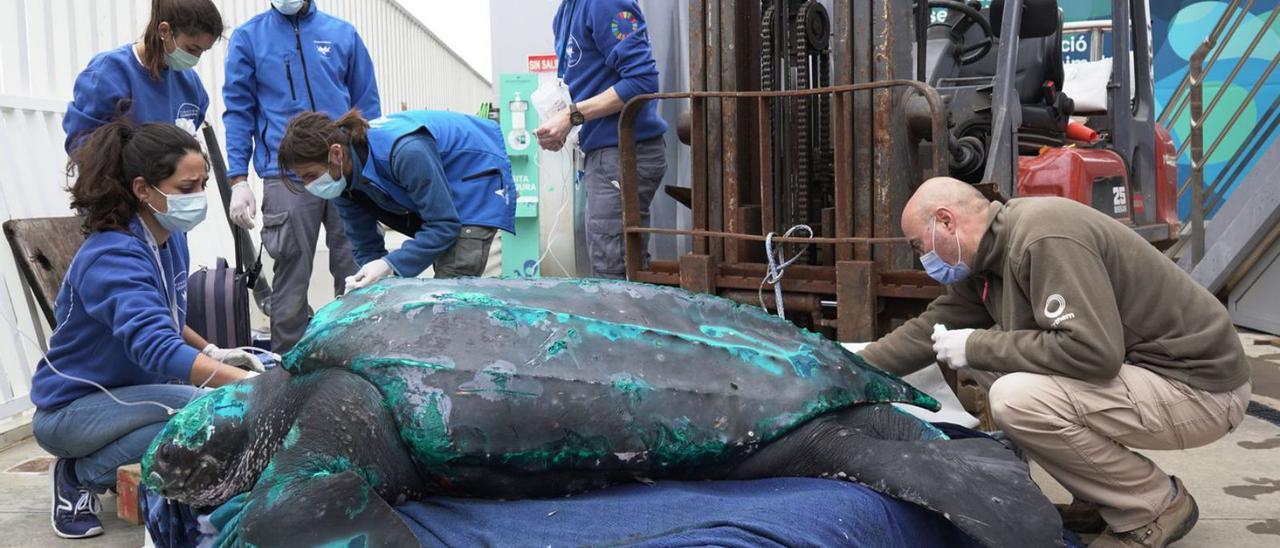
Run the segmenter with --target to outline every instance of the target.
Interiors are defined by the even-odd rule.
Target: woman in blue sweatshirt
[[[182,407],[202,393],[195,385],[214,387],[239,380],[251,374],[228,364],[252,366],[252,359],[242,351],[217,349],[185,326],[188,247],[185,233],[202,221],[206,213],[205,186],[209,167],[199,145],[191,135],[171,124],[147,124],[136,129],[128,119],[119,119],[95,130],[75,152],[68,167],[78,173],[70,190],[73,206],[84,212],[84,227],[88,236],[69,267],[55,302],[56,323],[46,356],[36,367],[30,396],[37,409],[33,421],[34,437],[42,447],[57,458],[53,467],[53,528],[63,538],[83,538],[101,534],[96,493],[115,487],[116,467],[137,462],[174,410]]]
[[[152,0],[151,16],[141,40],[96,55],[76,79],[73,94],[62,123],[66,136],[64,147],[69,154],[92,132],[119,114],[125,114],[136,123],[165,123],[179,125],[193,135],[204,120],[209,100],[200,78],[192,69],[204,52],[209,50],[224,31],[221,15],[211,0]]]
[[[465,114],[424,110],[400,112],[368,122],[354,109],[335,121],[323,113],[304,113],[290,121],[279,147],[279,166],[296,174],[310,194],[335,202],[360,270],[345,282],[348,290],[364,287],[392,274],[413,277],[434,266],[436,278],[482,275],[497,229],[513,233],[517,193],[500,128],[494,122]],[[378,222],[412,238],[399,249],[388,254]]]

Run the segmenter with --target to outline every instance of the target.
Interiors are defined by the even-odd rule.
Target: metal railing
[[[1205,166],[1217,152],[1280,63],[1280,55],[1274,58],[1220,127],[1209,146],[1205,147],[1205,123],[1213,116],[1258,46],[1271,34],[1271,29],[1280,14],[1280,7],[1275,8],[1253,36],[1226,78],[1219,85],[1218,89],[1206,106],[1204,89],[1205,79],[1235,38],[1255,0],[1232,0],[1209,34],[1192,55],[1187,76],[1174,91],[1158,121],[1167,128],[1177,122],[1185,111],[1189,111],[1189,135],[1177,148],[1174,158],[1179,159],[1189,153],[1192,174],[1179,187],[1177,195],[1179,200],[1191,190],[1191,221],[1183,231],[1177,243],[1166,251],[1167,256],[1174,257],[1183,252],[1187,245],[1191,245],[1191,266],[1198,264],[1205,254],[1205,216],[1222,203],[1232,177],[1221,175],[1209,184],[1205,183]]]

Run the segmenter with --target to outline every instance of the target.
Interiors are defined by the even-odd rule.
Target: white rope
[[[782,289],[780,284],[786,269],[802,257],[809,247],[808,243],[794,256],[784,261],[780,248],[776,254],[773,245],[773,239],[777,234],[771,231],[766,237],[765,245],[768,262],[768,271],[760,285],[758,293],[761,306],[767,314],[768,307],[764,299],[764,288],[766,284],[773,284],[775,296],[775,302],[778,316],[785,319],[785,314]],[[815,236],[813,229],[807,225],[801,224],[792,227],[783,234],[784,238],[792,237],[796,231],[802,230],[808,233],[807,238],[811,238]]]

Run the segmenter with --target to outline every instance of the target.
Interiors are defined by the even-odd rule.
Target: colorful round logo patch
[[[638,31],[640,26],[640,21],[631,11],[621,11],[612,19],[611,29],[614,36],[617,40],[621,41]]]

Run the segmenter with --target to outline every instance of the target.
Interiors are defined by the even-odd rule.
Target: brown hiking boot
[[[1118,533],[1108,529],[1091,544],[1088,548],[1163,548],[1184,537],[1194,526],[1198,519],[1198,506],[1181,481],[1175,477],[1174,481],[1178,489],[1178,494],[1168,508],[1152,522],[1131,531]]]
[[[1094,535],[1102,533],[1108,526],[1099,511],[1099,506],[1095,503],[1074,497],[1070,505],[1054,504],[1062,519],[1063,527],[1078,534],[1085,535]]]

